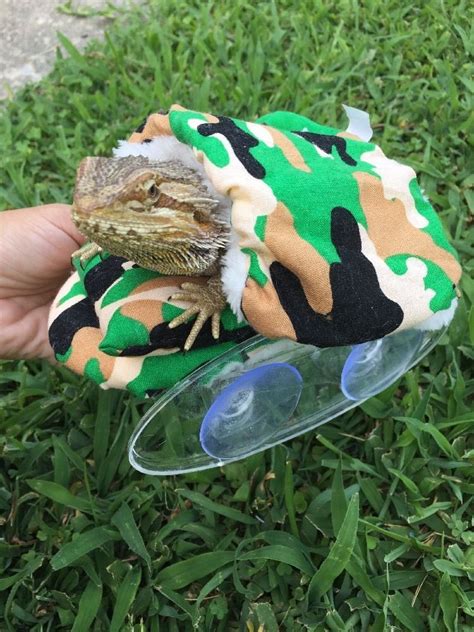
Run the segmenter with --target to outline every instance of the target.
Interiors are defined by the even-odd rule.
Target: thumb
[[[50,204],[42,207],[42,211],[47,218],[52,224],[65,233],[76,242],[78,247],[82,246],[87,240],[87,239],[77,228],[72,219],[72,209],[71,205],[63,204]]]

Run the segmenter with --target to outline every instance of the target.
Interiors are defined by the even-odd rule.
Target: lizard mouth
[[[79,230],[96,243],[104,243],[108,240],[116,241],[120,238],[133,238],[145,244],[158,238],[170,243],[188,239],[215,239],[220,236],[224,246],[226,242],[223,229],[218,223],[209,221],[198,212],[182,211],[159,207],[140,211],[129,209],[109,207],[97,208],[92,212],[86,212],[73,204],[72,211],[72,217]]]
[[[163,274],[190,274],[189,260],[193,261],[194,268],[191,274],[203,273],[216,261],[219,252],[227,247],[229,240],[228,232],[214,227],[212,231],[193,220],[192,214],[162,209],[155,213],[139,213],[131,211],[111,211],[111,209],[95,209],[93,213],[86,213],[73,206],[73,219],[80,231],[105,251],[113,255],[124,257],[146,268],[159,271]]]

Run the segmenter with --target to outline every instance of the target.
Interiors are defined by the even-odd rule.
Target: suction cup
[[[168,475],[200,470],[218,466],[243,458],[290,439],[331,420],[388,387],[433,348],[443,332],[426,332],[412,330],[353,347],[320,349],[287,341],[272,341],[258,336],[246,341],[195,371],[159,398],[142,419],[132,436],[129,445],[129,460],[133,467],[146,474]]]
[[[349,400],[358,401],[367,399],[386,389],[391,384],[401,375],[406,372],[413,363],[417,361],[417,355],[425,337],[424,332],[417,330],[407,330],[398,334],[378,340],[355,346],[350,353],[345,363],[341,377],[341,388],[344,394]]]
[[[262,444],[284,423],[290,418],[296,407],[303,387],[303,380],[300,374],[293,366],[283,363],[272,363],[249,371],[238,378],[223,390],[211,406],[205,416],[200,429],[200,443],[205,452],[210,456],[219,459],[231,459],[240,458],[247,454],[249,443],[256,445]]]

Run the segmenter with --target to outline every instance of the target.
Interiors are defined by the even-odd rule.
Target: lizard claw
[[[98,254],[102,252],[103,248],[93,242],[88,242],[80,248],[72,253],[71,260],[78,257],[80,261],[81,267],[91,259]]]
[[[211,325],[212,335],[215,340],[218,340],[220,335],[220,318],[222,310],[225,308],[226,300],[222,290],[221,282],[219,278],[214,277],[208,280],[206,287],[192,283],[182,283],[181,290],[170,296],[171,300],[182,300],[193,304],[181,314],[169,322],[168,327],[174,328],[188,321],[190,317],[197,314],[197,317],[184,345],[184,350],[187,351],[191,349],[199,333],[207,320],[211,317]]]

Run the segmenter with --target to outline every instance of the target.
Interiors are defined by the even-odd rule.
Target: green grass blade
[[[252,517],[241,512],[235,509],[221,504],[211,500],[202,494],[188,490],[182,489],[177,489],[176,492],[181,496],[189,500],[194,504],[198,505],[212,512],[226,517],[241,523],[251,525],[256,523],[256,520]]]
[[[440,586],[440,604],[443,614],[443,620],[447,628],[448,632],[455,632],[458,628],[458,598],[456,592],[453,587],[449,574],[444,573],[441,579]]]
[[[111,402],[112,403],[111,393],[106,391],[99,391],[98,396],[98,403],[96,419],[96,425],[94,429],[93,450],[94,460],[96,471],[99,471],[104,461],[107,452],[107,448],[109,441],[112,410]]]
[[[93,550],[98,548],[110,541],[118,539],[118,533],[114,530],[104,527],[96,527],[78,535],[74,540],[66,544],[55,554],[51,560],[51,566],[55,571],[68,566]]]
[[[71,463],[73,465],[81,472],[83,468],[83,461],[80,456],[76,454],[64,440],[60,437],[54,436],[53,439],[54,444],[61,450]]]
[[[132,512],[127,504],[123,503],[117,512],[112,517],[111,522],[116,526],[124,540],[133,552],[140,556],[146,563],[149,568],[151,567],[151,558],[147,550],[141,534],[137,526]]]
[[[307,599],[310,604],[318,597],[327,592],[332,586],[334,581],[342,572],[346,567],[351,557],[355,545],[357,533],[357,527],[359,516],[359,497],[356,493],[351,499],[348,505],[347,511],[335,542],[331,548],[328,555],[312,578],[307,591]]]
[[[167,567],[158,573],[156,580],[156,584],[163,586],[172,590],[177,590],[214,572],[218,569],[234,561],[234,553],[229,551],[220,551],[199,554],[189,559],[178,562]]]
[[[80,66],[83,66],[85,62],[83,55],[81,53],[67,37],[61,33],[56,33],[59,41],[73,60]]]
[[[162,594],[170,601],[177,606],[192,619],[195,618],[195,612],[194,607],[189,604],[180,594],[174,591],[167,586],[163,585],[157,586],[157,590]]]
[[[55,502],[78,510],[84,512],[88,512],[92,513],[92,509],[89,500],[74,495],[61,485],[55,482],[38,479],[30,479],[26,481],[32,489],[39,494],[51,499]]]
[[[293,473],[291,461],[286,462],[285,472],[284,493],[286,509],[287,509],[289,523],[292,534],[297,538],[299,537],[299,532],[296,519],[294,500],[294,494]]]
[[[413,428],[421,432],[431,435],[441,450],[450,458],[457,458],[457,456],[448,440],[446,438],[432,423],[423,423],[418,419],[406,417],[397,417],[395,418],[407,424],[409,428]]]
[[[28,562],[23,569],[13,575],[6,577],[0,578],[0,591],[6,590],[10,588],[16,584],[22,581],[25,577],[29,577],[42,565],[44,558],[43,556],[37,556]]]
[[[332,487],[331,500],[331,516],[334,534],[337,535],[344,520],[347,510],[347,501],[345,495],[342,476],[342,466],[340,460],[334,474]]]
[[[258,629],[264,632],[279,632],[280,629],[271,603],[265,602],[263,603],[255,603],[251,605],[251,612],[256,616]]]
[[[128,571],[120,585],[117,594],[117,598],[109,630],[109,632],[120,632],[123,623],[135,598],[141,579],[141,567],[134,567]]]
[[[86,587],[80,599],[78,612],[73,625],[71,632],[85,632],[91,629],[92,624],[96,616],[100,606],[102,597],[102,585],[98,586],[92,582],[89,582]]]
[[[399,592],[398,592],[388,597],[387,603],[389,609],[400,623],[408,630],[411,632],[419,632],[424,629],[423,622],[417,611],[411,604],[409,600]]]
[[[217,572],[202,588],[196,600],[194,617],[195,625],[198,619],[198,611],[204,599],[220,585],[232,574],[233,570],[233,565],[222,569]]]
[[[356,583],[364,592],[367,595],[376,603],[382,607],[385,601],[385,596],[383,592],[377,589],[374,585],[365,569],[363,567],[361,561],[357,559],[356,555],[353,553],[346,567],[347,572],[349,573]]]
[[[238,557],[239,560],[252,560],[263,559],[276,561],[288,564],[298,569],[308,575],[313,575],[314,569],[312,565],[303,554],[299,551],[283,545],[271,545],[269,546],[265,546],[243,554]]]

